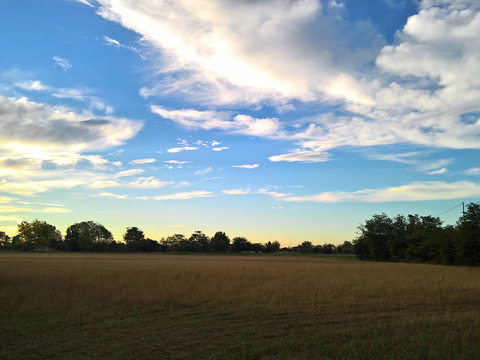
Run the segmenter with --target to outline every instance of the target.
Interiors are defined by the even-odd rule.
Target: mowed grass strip
[[[418,359],[477,359],[480,353],[480,269],[416,264],[372,263],[323,258],[272,256],[205,256],[153,254],[125,255],[103,254],[11,254],[0,254],[0,301],[1,321],[0,358],[131,359]]]

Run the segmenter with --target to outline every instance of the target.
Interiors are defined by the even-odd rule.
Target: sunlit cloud
[[[307,201],[328,203],[345,202],[373,202],[414,201],[441,200],[446,200],[477,197],[480,197],[480,184],[464,181],[450,183],[435,181],[427,182],[416,182],[406,185],[376,189],[368,189],[352,192],[345,192],[341,191],[327,192],[309,196],[294,196],[282,197],[282,201],[303,202]]]
[[[161,181],[158,179],[152,176],[148,177],[140,177],[133,182],[128,183],[127,186],[131,188],[146,189],[160,188],[170,184],[174,184],[171,182]]]
[[[164,200],[185,200],[197,198],[213,197],[215,195],[208,191],[193,191],[191,192],[186,192],[169,194],[167,195],[157,196],[150,198],[142,198],[144,199],[151,200],[155,200],[159,201]]]
[[[272,156],[267,159],[273,162],[279,162],[283,161],[290,162],[301,162],[305,163],[318,162],[324,162],[329,160],[330,154],[324,152],[318,151],[300,150],[295,152],[284,154]]]
[[[162,117],[170,120],[185,128],[192,129],[199,129],[208,130],[217,129],[227,131],[232,133],[262,137],[277,137],[282,136],[282,125],[277,118],[256,118],[248,115],[234,114],[227,112],[205,111],[200,111],[192,109],[174,110],[168,110],[160,106],[151,106],[151,111]]]
[[[129,177],[141,174],[145,172],[145,170],[141,169],[132,169],[128,170],[122,171],[116,174],[115,174],[114,178],[116,179],[125,177]]]
[[[251,192],[250,188],[245,188],[247,189],[237,189],[223,190],[222,192],[227,195],[243,195],[248,194]]]
[[[157,160],[153,158],[146,158],[144,159],[138,159],[130,161],[130,164],[134,165],[147,164],[155,163]]]
[[[93,5],[87,0],[75,0],[77,1],[88,6],[93,8],[95,6]]]
[[[121,183],[111,180],[105,180],[101,181],[96,181],[91,184],[90,187],[96,189],[112,187],[117,187],[121,186]]]
[[[247,164],[243,165],[232,165],[233,168],[237,168],[250,169],[254,169],[259,167],[259,164]]]
[[[57,214],[64,213],[68,213],[72,212],[72,210],[62,207],[46,207],[46,208],[39,210],[37,210],[37,211],[45,213],[59,213]]]
[[[66,179],[64,180],[53,180],[31,181],[27,181],[23,182],[15,181],[0,180],[0,192],[2,192],[27,196],[32,196],[37,193],[41,193],[49,191],[53,189],[70,189],[84,184],[83,182],[71,179]]]
[[[111,192],[103,192],[93,195],[96,197],[100,197],[116,199],[127,199],[128,197],[127,195],[110,193]]]
[[[189,151],[198,150],[198,147],[184,146],[186,147],[177,147],[168,149],[167,152],[172,153],[176,153],[184,151]]]

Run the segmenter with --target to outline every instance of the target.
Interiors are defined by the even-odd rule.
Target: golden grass
[[[389,358],[446,358],[445,354],[433,352],[437,341],[463,343],[456,351],[459,358],[475,358],[468,355],[472,348],[479,350],[480,269],[472,268],[393,263],[373,263],[323,258],[276,256],[208,256],[149,254],[129,255],[97,254],[0,254],[0,310],[4,319],[0,325],[19,336],[29,334],[28,325],[35,331],[46,328],[50,331],[78,332],[81,327],[91,327],[98,337],[90,340],[94,345],[106,330],[118,338],[127,338],[124,327],[140,332],[163,334],[160,341],[165,351],[161,358],[189,358],[203,346],[198,358],[230,358],[222,349],[236,350],[237,358],[314,358],[320,350],[332,358],[347,354],[351,359],[374,354],[395,349]],[[413,351],[401,355],[406,336],[413,336],[428,348],[427,354]],[[217,333],[234,340],[229,345],[215,339],[206,345],[201,333]],[[106,337],[102,342],[117,359],[115,338]],[[178,337],[194,338],[192,345],[181,340],[183,345],[177,349]],[[14,358],[9,344],[3,343],[4,355]],[[59,353],[66,349],[53,347]],[[87,334],[78,335],[84,341]],[[87,350],[87,359],[93,356]]]

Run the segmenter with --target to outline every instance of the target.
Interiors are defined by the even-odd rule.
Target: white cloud
[[[138,159],[130,161],[130,164],[137,165],[142,164],[146,164],[155,163],[157,160],[153,158],[147,158],[143,159]]]
[[[232,1],[181,0],[174,2],[122,1],[101,0],[99,12],[106,19],[117,22],[141,35],[147,43],[162,53],[162,80],[141,90],[142,95],[147,96],[163,91],[175,91],[187,93],[200,99],[222,103],[241,102],[254,103],[264,100],[282,104],[293,98],[309,101],[323,96],[336,97],[342,80],[351,78],[340,70],[346,65],[359,60],[367,61],[372,59],[372,52],[365,48],[365,37],[372,41],[375,49],[379,47],[380,38],[376,37],[373,29],[361,24],[357,25],[348,23],[331,10],[331,17],[323,9],[319,0],[305,0],[295,1],[272,0],[256,2]],[[345,90],[341,95],[342,99],[354,81],[344,84]],[[336,88],[330,93],[330,87],[336,83]],[[356,42],[348,37],[355,37]]]
[[[69,213],[73,211],[63,207],[46,207],[46,208],[39,210],[36,211],[47,213]]]
[[[480,168],[472,168],[470,169],[469,169],[463,172],[464,174],[469,175],[480,175]]]
[[[92,188],[104,188],[113,187],[117,187],[121,186],[121,183],[115,181],[109,180],[104,180],[100,181],[96,181],[94,182],[89,186]]]
[[[191,109],[175,110],[168,110],[159,106],[151,106],[151,111],[162,117],[173,121],[182,126],[191,129],[199,129],[208,130],[217,129],[240,134],[262,137],[267,137],[280,136],[282,126],[279,120],[275,118],[270,118],[260,119],[245,115],[237,115],[233,116],[231,113],[210,111],[199,111]]]
[[[64,71],[68,71],[72,66],[70,62],[66,59],[58,56],[53,56],[53,60],[55,61],[56,65],[60,66]]]
[[[198,198],[210,197],[214,196],[211,192],[205,191],[193,191],[191,192],[187,192],[177,193],[159,196],[156,196],[152,198],[146,198],[148,199],[159,200],[157,201],[164,200],[184,200]]]
[[[307,201],[328,203],[345,202],[373,202],[412,201],[443,200],[478,197],[480,196],[480,184],[464,181],[450,183],[433,181],[427,182],[416,182],[409,184],[400,186],[377,189],[366,189],[354,192],[343,192],[339,191],[333,192],[326,192],[315,195],[307,196],[294,196],[282,197],[282,200],[296,202],[303,202]]]
[[[112,45],[117,47],[121,47],[121,44],[116,40],[107,36],[104,36],[104,40],[105,40],[107,44]]]
[[[195,175],[203,175],[208,173],[212,171],[213,171],[212,167],[207,167],[207,168],[199,170],[195,172]]]
[[[275,162],[285,161],[290,162],[301,162],[305,163],[318,162],[324,162],[328,160],[330,155],[326,152],[305,150],[301,150],[290,153],[279,155],[272,156],[268,158],[270,161]]]
[[[243,195],[248,194],[251,192],[250,188],[246,188],[248,189],[237,189],[225,190],[221,191],[225,194],[230,195]]]
[[[21,88],[25,90],[34,91],[45,91],[50,89],[51,88],[47,86],[42,83],[41,81],[36,80],[34,81],[26,81],[17,83],[16,85]]]
[[[79,181],[72,179],[44,180],[38,181],[8,181],[3,178],[0,182],[0,192],[23,195],[26,196],[32,196],[35,194],[49,191],[53,189],[70,189],[77,186],[84,185],[84,181]]]
[[[13,154],[40,151],[82,152],[105,149],[123,144],[127,140],[135,136],[142,126],[140,122],[120,118],[106,117],[100,118],[89,112],[78,114],[65,107],[59,106],[49,106],[39,103],[30,101],[25,98],[7,98],[0,95],[0,149],[5,150]]]
[[[116,179],[120,178],[133,176],[141,174],[145,172],[145,170],[141,169],[132,169],[128,170],[122,171],[118,173],[113,177]]]
[[[145,189],[158,188],[163,187],[169,184],[172,184],[172,182],[168,182],[162,181],[152,176],[148,177],[140,177],[133,182],[128,183],[127,186],[133,188]]]
[[[93,5],[87,0],[77,0],[77,1],[86,5],[90,7],[94,7],[94,5]]]
[[[229,149],[229,147],[213,147],[212,150],[215,151],[219,152],[225,150]]]
[[[191,185],[190,183],[186,181],[183,181],[179,183],[174,185],[173,188],[176,188],[187,187]]]
[[[93,196],[99,197],[103,197],[117,199],[125,199],[129,197],[126,195],[119,194],[115,194],[107,192],[103,192],[95,195]]]
[[[194,147],[186,146],[184,147],[177,147],[168,149],[167,152],[172,153],[176,153],[184,151],[189,151],[198,150],[198,147]]]
[[[187,161],[171,160],[166,160],[163,162],[170,164],[179,165],[183,165],[189,163],[191,163],[191,161]]]
[[[245,165],[232,165],[232,167],[236,168],[253,169],[258,168],[259,166],[259,164],[249,164]]]
[[[246,115],[213,110],[201,111],[193,109],[169,110],[159,106],[152,106],[152,111],[163,117],[189,129],[220,130],[246,135],[295,139],[298,145],[298,152],[271,157],[272,161],[318,162],[326,160],[325,150],[343,146],[373,146],[403,143],[446,148],[480,148],[480,60],[480,39],[478,35],[480,26],[480,4],[475,0],[419,1],[419,13],[411,16],[404,27],[397,32],[396,43],[385,46],[385,41],[368,21],[353,23],[342,17],[342,6],[348,12],[348,4],[330,1],[306,0],[226,1],[188,0],[153,2],[145,0],[99,0],[100,15],[140,34],[144,42],[162,56],[156,71],[159,76],[140,91],[145,96],[168,92],[178,92],[210,109],[233,103],[276,106],[279,110],[290,109],[295,102],[335,105],[335,114],[322,114],[310,119],[311,124],[302,130],[290,131],[276,118],[259,119]],[[464,122],[465,115],[473,117],[474,121]]]

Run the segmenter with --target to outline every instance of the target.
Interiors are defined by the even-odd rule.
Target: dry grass
[[[0,357],[13,358],[160,358],[171,359],[210,358],[320,359],[337,358],[447,359],[451,357],[473,359],[480,353],[480,269],[396,263],[372,263],[323,258],[272,256],[227,256],[75,254],[0,254],[0,303],[2,334],[9,333],[1,342]],[[26,338],[35,339],[30,346],[21,341]]]

